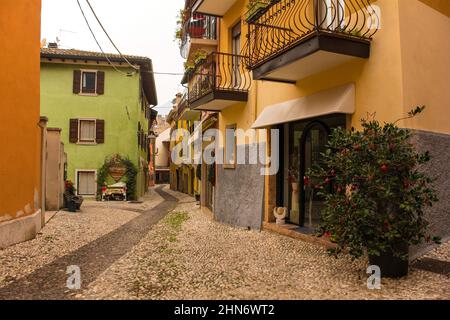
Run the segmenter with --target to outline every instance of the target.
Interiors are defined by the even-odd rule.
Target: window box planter
[[[189,27],[189,34],[191,38],[201,38],[204,36],[205,32],[205,28],[202,26],[197,25],[193,24],[192,23]]]

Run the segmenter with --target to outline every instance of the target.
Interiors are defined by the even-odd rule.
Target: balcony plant
[[[280,1],[281,0],[250,0],[250,1],[247,6],[246,21],[249,23],[256,21],[265,11],[267,7]]]
[[[186,10],[180,10],[177,16],[177,19],[176,24],[177,24],[175,32],[175,41],[181,42],[183,35],[184,30],[183,32],[184,25],[188,18],[188,11]]]
[[[379,265],[383,277],[401,277],[408,273],[408,249],[410,245],[416,245],[426,241],[439,243],[440,239],[429,235],[427,229],[428,223],[424,216],[424,210],[438,200],[431,180],[420,168],[431,159],[429,153],[419,154],[411,143],[411,131],[399,128],[395,123],[380,124],[377,120],[361,120],[362,131],[337,129],[332,133],[321,165],[313,167],[305,178],[310,185],[318,190],[325,200],[324,207],[321,213],[322,222],[318,231],[319,235],[326,235],[338,246],[330,252],[336,255],[344,251],[356,258],[362,256],[367,251],[371,265]],[[408,117],[414,117],[423,111],[425,107],[419,107],[409,113]]]

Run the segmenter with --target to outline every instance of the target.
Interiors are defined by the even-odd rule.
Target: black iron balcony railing
[[[181,39],[180,50],[182,57],[186,59],[188,56],[190,41],[192,39],[196,39],[217,40],[217,19],[216,17],[200,14],[192,14],[185,23],[183,27]]]
[[[375,9],[368,0],[280,0],[272,2],[256,20],[248,23],[248,36],[247,45],[244,49],[244,54],[249,57],[248,62],[249,68],[253,69],[314,35],[321,33],[333,34],[339,36],[369,41],[379,28],[380,20]]]
[[[188,107],[188,96],[187,92],[185,92],[182,97],[178,106],[177,111],[177,117],[179,118]]]
[[[197,64],[194,71],[189,76],[189,104],[211,93],[221,92],[226,98],[227,94],[240,93],[248,93],[251,83],[251,77],[249,72],[245,65],[245,61],[246,57],[239,55],[224,53],[213,52]],[[228,100],[233,100],[232,94]]]

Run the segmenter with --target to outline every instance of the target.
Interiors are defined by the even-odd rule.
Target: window
[[[79,95],[103,95],[105,90],[105,72],[101,71],[89,70],[74,70],[73,79],[73,93]]]
[[[82,74],[82,84],[81,93],[93,94],[97,93],[96,92],[97,72],[93,72],[83,71]]]
[[[236,124],[231,124],[233,125],[227,125],[226,128],[225,140],[224,155],[224,168],[227,169],[235,169],[236,167],[236,159],[237,145],[236,128]]]
[[[323,29],[334,30],[345,27],[345,5],[344,0],[324,0],[319,7],[320,18],[322,24],[321,26]]]
[[[79,127],[79,142],[90,143],[95,143],[96,141],[96,121],[94,120],[80,120]]]
[[[97,189],[96,180],[96,173],[93,169],[89,171],[78,171],[77,174],[77,185],[78,195],[91,196],[95,196],[96,194],[96,187]]]
[[[105,121],[101,119],[70,119],[69,138],[69,143],[92,144],[101,144],[105,143]]]

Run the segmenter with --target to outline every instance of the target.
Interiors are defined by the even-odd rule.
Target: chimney
[[[48,48],[53,49],[58,49],[58,43],[56,42],[51,42],[48,44]]]

